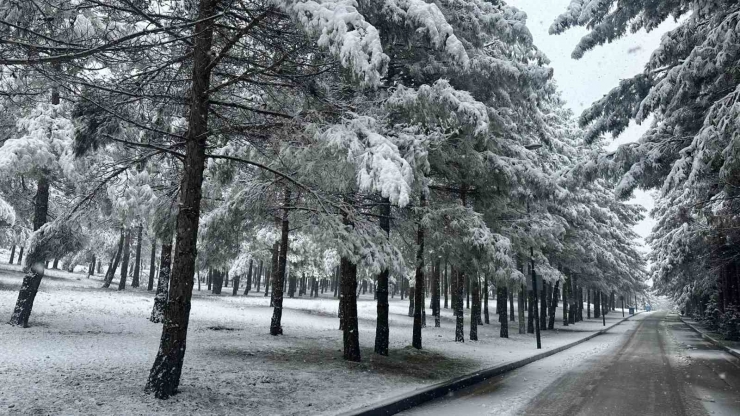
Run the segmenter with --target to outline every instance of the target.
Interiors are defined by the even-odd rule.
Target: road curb
[[[684,320],[683,317],[679,316],[679,319],[686,325],[694,331],[701,335],[702,338],[708,341],[718,347],[724,350],[735,357],[740,358],[740,352],[723,344],[721,341],[716,339],[700,329]]]
[[[437,384],[422,388],[359,408],[340,413],[339,416],[379,416],[392,415],[438,398],[493,377],[498,376],[531,363],[548,357],[578,345],[606,332],[641,312],[638,312],[634,315],[630,315],[611,325],[577,341],[556,348],[524,359],[510,362],[494,367],[482,370]]]

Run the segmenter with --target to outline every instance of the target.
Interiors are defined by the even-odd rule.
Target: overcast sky
[[[548,28],[555,18],[567,8],[570,0],[508,0],[508,4],[515,6],[528,15],[527,25],[533,36],[535,44],[548,56],[554,69],[554,76],[565,100],[577,116],[594,101],[600,98],[617,85],[621,79],[629,78],[642,71],[651,54],[659,45],[662,34],[676,26],[671,20],[649,33],[643,31],[628,35],[610,44],[600,46],[588,52],[579,60],[571,59],[571,53],[581,37],[587,33],[586,29],[580,27],[571,29],[562,35],[548,35]],[[614,148],[619,144],[631,142],[637,140],[645,129],[646,125],[638,126],[634,124],[616,140],[609,143],[609,148]],[[653,208],[653,199],[647,192],[637,191],[632,202],[645,206],[648,210]],[[643,238],[649,234],[655,221],[650,218],[646,218],[635,227],[636,232]]]

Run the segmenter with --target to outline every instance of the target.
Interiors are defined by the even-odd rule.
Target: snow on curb
[[[740,350],[734,349],[730,347],[725,345],[719,340],[711,336],[706,332],[691,324],[679,316],[679,319],[690,328],[694,331],[701,335],[702,338],[708,341],[718,347],[724,350],[735,357],[740,358]]]
[[[579,340],[521,360],[514,361],[459,377],[427,387],[422,388],[372,404],[345,412],[339,416],[369,416],[392,415],[444,396],[453,392],[503,374],[531,363],[540,360],[578,345],[606,332],[625,321],[642,312],[638,312],[634,315],[628,316],[606,328],[600,330]]]

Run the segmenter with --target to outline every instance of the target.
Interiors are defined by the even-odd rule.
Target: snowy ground
[[[286,299],[283,317],[284,336],[271,337],[268,330],[272,310],[263,294],[232,297],[230,287],[219,297],[202,291],[194,294],[185,365],[181,382],[181,393],[168,401],[159,401],[143,393],[143,386],[157,350],[161,327],[148,321],[154,294],[143,289],[101,290],[100,276],[87,280],[85,275],[51,271],[41,284],[28,330],[0,324],[0,385],[0,413],[33,414],[334,414],[443,380],[537,353],[533,335],[520,335],[511,327],[509,340],[498,338],[498,324],[479,327],[479,342],[454,343],[454,323],[450,310],[443,310],[442,328],[433,328],[432,318],[423,333],[424,351],[410,349],[412,326],[407,300],[391,299],[391,349],[389,358],[372,354],[375,328],[375,303],[370,295],[363,295],[358,302],[363,363],[348,363],[341,359],[341,337],[336,316],[338,302],[329,296],[317,299]],[[589,335],[589,330],[602,329],[601,320],[592,320],[558,331],[543,331],[543,349],[554,348]],[[0,320],[10,317],[22,277],[18,272],[0,271]],[[607,326],[621,318],[621,311],[607,317]],[[466,338],[470,318],[466,316]]]

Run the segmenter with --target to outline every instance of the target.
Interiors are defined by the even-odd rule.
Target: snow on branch
[[[378,86],[387,69],[389,58],[383,51],[379,33],[377,29],[366,21],[363,15],[357,10],[355,1],[351,0],[273,0],[274,4],[299,22],[310,35],[318,36],[318,45],[327,49],[339,59],[344,67],[351,69],[365,84],[374,87]]]
[[[0,198],[0,227],[10,227],[14,225],[16,220],[16,216],[15,211],[4,199]]]
[[[430,85],[423,85],[415,90],[401,85],[388,100],[389,105],[405,110],[410,118],[416,123],[437,125],[450,129],[460,129],[469,130],[473,134],[487,134],[489,127],[489,119],[486,105],[475,100],[469,92],[455,89],[447,80],[441,79]]]
[[[452,57],[454,61],[464,68],[469,66],[470,59],[462,43],[453,32],[453,28],[447,21],[444,15],[436,4],[427,2],[423,0],[384,0],[383,11],[390,15],[391,19],[395,21],[405,20],[407,25],[411,27],[416,27],[416,32],[426,34],[434,47],[445,52]]]
[[[357,182],[361,191],[379,192],[383,197],[388,198],[392,204],[403,207],[409,203],[413,173],[411,166],[401,155],[397,146],[388,138],[378,132],[378,123],[373,117],[362,116],[348,120],[341,124],[334,125],[319,134],[319,139],[324,141],[331,147],[347,150],[347,161],[355,165],[357,170]]]

